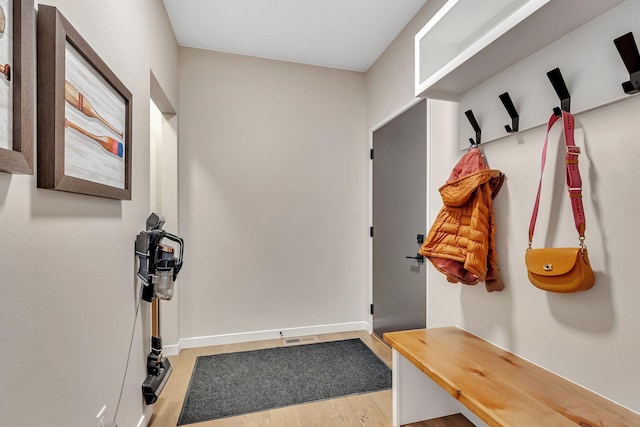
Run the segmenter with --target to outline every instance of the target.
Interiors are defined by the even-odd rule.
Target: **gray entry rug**
[[[198,357],[193,372],[177,425],[183,425],[280,407],[342,396],[383,390],[391,388],[391,371],[359,338],[340,341],[319,343]]]

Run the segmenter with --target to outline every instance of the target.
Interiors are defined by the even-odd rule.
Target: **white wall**
[[[30,426],[89,426],[95,424],[95,415],[106,403],[108,422],[113,417],[123,374],[134,316],[135,294],[133,242],[136,234],[142,229],[149,210],[149,108],[150,68],[172,101],[177,106],[177,68],[178,48],[161,0],[84,0],[60,0],[46,2],[58,7],[133,94],[132,200],[123,202],[88,196],[36,189],[36,177],[0,173],[0,238],[3,247],[0,257],[0,358],[3,372],[0,384],[0,425],[9,427]],[[144,377],[147,340],[139,319],[129,372],[117,421],[120,426],[136,426],[144,410],[140,389]],[[148,330],[148,319],[143,322]]]
[[[375,126],[379,124],[414,99],[414,36],[430,18],[436,13],[447,0],[429,0],[420,10],[366,73],[367,122],[367,130],[371,130]]]
[[[365,119],[364,74],[180,47],[180,212],[180,229],[185,239],[189,256],[181,276],[180,331],[182,339],[209,337],[195,344],[202,344],[223,336],[226,341],[242,333],[257,333],[260,338],[299,333],[303,327],[315,332],[319,326],[351,329],[363,327],[367,314],[366,256],[367,234],[365,194],[367,157]]]
[[[529,220],[537,183],[544,129],[536,128],[482,147],[490,166],[506,172],[507,180],[495,201],[499,262],[506,288],[502,293],[487,293],[483,285],[473,287],[449,284],[433,267],[428,270],[428,323],[430,327],[457,325],[547,368],[636,411],[640,411],[640,366],[637,361],[640,345],[640,288],[637,284],[634,245],[640,234],[635,224],[640,213],[635,182],[640,178],[637,164],[640,153],[637,136],[640,132],[640,125],[636,119],[640,106],[640,97],[636,96],[576,117],[584,136],[586,149],[580,159],[584,188],[588,248],[597,279],[594,288],[583,293],[563,295],[546,293],[535,288],[528,282],[524,261]],[[367,123],[373,124],[408,102],[413,96],[409,83],[413,78],[412,38],[403,32],[367,74]],[[464,152],[458,150],[457,121],[458,113],[454,104],[433,101],[429,104],[431,117],[429,132],[435,136],[429,149],[429,224],[433,221],[442,204],[437,188],[447,179],[451,169]],[[553,215],[560,221],[554,232],[542,220],[535,229],[538,245],[576,246],[577,239],[565,190],[557,190],[554,196]],[[412,32],[428,21],[431,11],[429,1],[408,27]],[[406,85],[397,83],[386,86],[378,83],[397,69],[397,78],[406,81]],[[556,180],[564,180],[563,164],[558,164]],[[546,185],[548,201],[551,197],[551,187]],[[558,132],[554,131],[553,142],[557,144]],[[547,174],[553,173],[554,167],[547,166]]]

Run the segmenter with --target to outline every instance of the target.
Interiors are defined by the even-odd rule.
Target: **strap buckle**
[[[569,155],[573,155],[577,156],[581,154],[581,152],[580,147],[576,146],[566,146],[566,154]]]
[[[569,197],[572,199],[578,198],[578,199],[582,198],[582,187],[576,188],[569,187],[568,190]]]

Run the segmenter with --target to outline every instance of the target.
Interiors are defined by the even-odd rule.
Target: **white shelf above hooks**
[[[439,99],[458,100],[460,96],[501,71],[522,60],[582,25],[620,4],[624,0],[485,0],[481,2],[474,0],[449,0],[420,31],[415,38],[415,94],[419,97]]]

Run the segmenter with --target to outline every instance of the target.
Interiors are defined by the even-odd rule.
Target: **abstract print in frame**
[[[40,5],[38,15],[38,187],[125,200],[131,199],[131,94],[115,75],[55,7]]]
[[[35,40],[33,36],[35,29],[35,13],[33,0],[0,0],[0,171],[10,173],[33,174],[34,115],[35,65]]]

